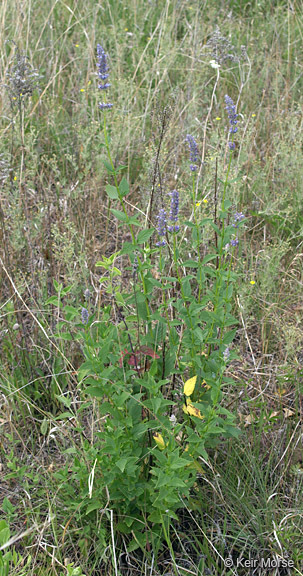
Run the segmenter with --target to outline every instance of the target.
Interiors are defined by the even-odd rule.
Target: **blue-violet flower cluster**
[[[110,87],[110,83],[106,82],[106,81],[109,76],[109,67],[107,61],[108,57],[101,45],[97,43],[97,57],[98,61],[97,65],[98,69],[98,75],[99,81],[98,88],[101,90],[105,90]],[[101,102],[103,103],[99,103],[99,108],[103,110],[108,109],[113,107],[112,103]]]
[[[196,172],[197,168],[196,162],[198,161],[198,149],[197,144],[193,136],[188,134],[186,138],[187,141],[189,146],[190,156],[190,162],[191,160],[190,168],[192,172]]]
[[[245,215],[241,212],[235,212],[234,217],[234,222],[232,225],[233,227],[237,229],[239,228],[239,224],[245,217]],[[233,247],[237,246],[239,242],[237,234],[234,239],[232,239],[230,243]]]
[[[166,216],[166,212],[164,209],[160,209],[158,217],[158,223],[157,227],[158,233],[160,237],[164,237],[166,233],[166,223],[167,221]],[[166,243],[164,239],[157,243],[155,244],[158,246],[165,246]]]
[[[236,112],[236,107],[232,99],[227,95],[225,95],[226,111],[227,109],[230,125],[230,127],[229,132],[232,134],[236,133],[238,129],[237,126],[237,121],[238,115]],[[235,149],[235,142],[231,141],[227,143],[231,151]]]
[[[179,207],[179,194],[177,190],[173,190],[170,194],[171,198],[171,206],[169,216],[170,221],[174,224],[170,226],[169,225],[168,230],[170,232],[178,232],[180,228],[179,229],[179,225],[176,224],[178,219]]]
[[[84,325],[86,325],[88,323],[89,317],[89,313],[87,309],[83,307],[81,311],[81,320]]]

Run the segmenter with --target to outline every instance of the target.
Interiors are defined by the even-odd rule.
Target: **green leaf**
[[[120,166],[115,169],[116,173],[120,172],[125,169],[129,167],[126,165],[122,165]]]
[[[119,210],[113,209],[111,209],[112,214],[119,220],[123,222],[128,222],[129,220],[129,219],[128,215],[123,212]]]
[[[70,412],[62,412],[64,413],[60,413],[56,418],[55,416],[55,420],[62,420],[68,418],[74,418],[74,414],[73,414]]]
[[[107,160],[103,159],[102,161],[106,169],[109,174],[113,174],[115,172],[112,167],[110,163]]]
[[[85,393],[86,393],[97,398],[101,398],[100,399],[104,397],[104,391],[98,387],[96,386],[89,386],[85,389]]]
[[[147,242],[154,232],[154,228],[150,228],[152,229],[141,230],[138,234],[137,241],[138,244],[142,244],[146,242]]]
[[[216,257],[217,259],[217,255],[215,254],[209,254],[207,255],[203,258],[202,265],[204,265],[210,261],[215,259]]]
[[[48,430],[49,424],[49,420],[44,418],[41,424],[40,429],[42,435],[45,436]]]
[[[188,278],[186,278],[182,280],[183,292],[185,297],[190,297],[191,295],[191,289],[190,282]]]
[[[186,260],[183,264],[184,267],[194,268],[198,268],[199,264],[199,262],[192,260]]]
[[[119,190],[122,197],[126,196],[129,192],[129,186],[128,182],[125,177],[123,177],[119,185]]]
[[[103,506],[102,507],[102,502],[99,500],[92,500],[87,507],[86,512],[85,514],[87,515],[91,512],[97,509],[101,509]]]
[[[60,303],[58,299],[58,296],[56,295],[54,295],[52,296],[46,300],[46,304],[49,304],[58,305],[58,302],[60,306]]]
[[[124,242],[124,243],[120,252],[121,255],[125,254],[129,254],[133,253],[137,251],[137,247],[131,243],[129,242]]]
[[[121,471],[123,473],[127,464],[128,460],[128,458],[123,458],[119,459],[116,463],[116,464]]]
[[[129,221],[130,224],[137,226],[141,226],[141,224],[138,220],[138,216],[137,215],[133,215],[135,216],[130,217],[128,221]]]
[[[237,332],[237,328],[226,333],[223,338],[222,342],[224,345],[228,345],[231,344],[234,339]]]
[[[108,196],[112,199],[119,199],[119,195],[117,190],[116,187],[109,184],[108,184],[105,189]]]

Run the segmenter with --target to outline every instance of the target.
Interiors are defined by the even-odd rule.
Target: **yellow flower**
[[[201,201],[200,201],[196,203],[196,207],[199,207],[201,205]]]
[[[127,32],[128,30],[128,28],[126,28],[123,30]]]
[[[196,383],[197,377],[198,376],[195,376],[188,380],[187,380],[185,384],[184,385],[184,394],[187,396],[191,396],[191,395],[194,391]]]
[[[252,279],[250,282],[251,285],[254,285],[255,283],[254,279],[253,281]]]
[[[81,88],[83,89],[80,89],[80,92],[85,92],[85,89]]]
[[[17,176],[14,176],[14,181],[16,181],[17,180]]]
[[[203,202],[204,204],[208,204],[208,200],[205,198],[204,197]]]
[[[165,446],[166,446],[163,438],[161,434],[157,432],[156,431],[153,435],[153,437],[157,445],[160,450],[164,450]]]
[[[256,115],[257,114],[252,114],[252,117],[255,117]]]
[[[79,44],[75,44],[75,47],[78,48],[79,46]]]
[[[218,121],[221,120],[221,117],[216,117],[217,122]]]

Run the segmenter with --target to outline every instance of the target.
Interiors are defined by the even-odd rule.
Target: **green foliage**
[[[13,574],[18,574],[18,576],[26,576],[30,568],[31,562],[31,556],[28,556],[27,560],[24,559],[21,554],[16,552],[15,547],[12,546],[6,547],[6,545],[9,541],[11,537],[10,530],[8,525],[5,520],[0,520],[0,576],[13,576]]]
[[[235,226],[232,214],[232,203],[226,198],[232,157],[231,152],[216,222],[199,216],[196,209],[195,174],[192,179],[194,219],[187,222],[189,233],[187,239],[196,256],[189,258],[184,240],[174,227],[165,247],[154,248],[155,228],[143,228],[137,215],[129,217],[122,190],[128,190],[125,178],[119,184],[109,148],[106,123],[104,133],[109,162],[104,163],[115,184],[106,187],[110,200],[118,200],[121,209],[110,209],[121,225],[128,225],[132,242],[124,243],[121,250],[97,262],[103,273],[100,279],[103,291],[110,296],[110,303],[91,315],[84,329],[77,334],[86,360],[78,369],[78,380],[82,395],[97,402],[99,415],[102,422],[93,445],[85,447],[85,461],[75,458],[74,475],[80,489],[77,501],[90,520],[101,507],[114,512],[116,535],[129,535],[131,550],[139,547],[146,552],[146,544],[152,540],[158,550],[165,540],[170,549],[170,521],[178,519],[178,510],[189,500],[198,472],[202,472],[201,459],[208,459],[208,450],[215,447],[218,442],[238,434],[234,416],[222,404],[223,387],[234,383],[224,375],[230,354],[228,347],[234,339],[237,321],[232,312],[233,287],[238,278],[234,268],[235,246],[230,242],[235,235]],[[47,301],[57,305],[64,317],[58,325],[58,338],[65,334],[64,326],[76,319],[77,310],[69,305],[62,306],[61,300],[71,289],[55,283],[56,295]],[[132,273],[132,286],[129,290],[116,286],[116,279],[123,276],[116,264],[123,254],[127,255]],[[206,219],[215,233],[214,247],[202,258],[200,238]],[[189,381],[184,384],[186,394],[183,399],[183,385],[189,375],[196,384],[189,388]],[[134,225],[142,227],[138,234],[134,233]],[[158,278],[153,273],[158,268]]]

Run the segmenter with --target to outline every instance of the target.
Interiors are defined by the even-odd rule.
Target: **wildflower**
[[[113,104],[111,103],[99,103],[99,107],[101,110],[108,109],[112,108],[113,106]]]
[[[177,222],[179,209],[179,194],[177,190],[173,190],[170,194],[171,198],[170,220],[174,222]]]
[[[106,81],[109,76],[109,68],[107,60],[107,55],[101,45],[97,43],[97,51],[98,65],[97,63],[98,71],[98,75],[99,81],[98,88],[101,90],[106,90],[112,85]],[[108,109],[112,108],[114,104],[102,102],[104,103],[99,103],[99,107],[101,110]]]
[[[236,237],[230,241],[231,246],[236,247],[239,243],[238,237]]]
[[[88,289],[87,288],[84,292],[84,297],[86,301],[89,301],[91,294],[90,295],[90,290]]]
[[[7,86],[12,103],[22,98],[23,99],[28,96],[31,96],[35,89],[39,89],[39,81],[41,77],[36,69],[33,68],[25,54],[16,46],[13,62],[6,75],[8,79],[8,83]]]
[[[234,223],[231,225],[235,228],[237,228],[239,227],[239,223],[245,218],[245,215],[241,212],[236,212],[234,215]]]
[[[176,416],[173,414],[172,414],[169,419],[173,427],[174,426],[175,426],[177,422]]]
[[[178,232],[179,230],[179,225],[175,225],[178,219],[179,207],[179,194],[177,190],[173,190],[170,194],[171,198],[171,206],[169,216],[170,221],[174,223],[174,225],[168,227],[168,231],[171,232]]]
[[[212,60],[208,63],[210,64],[212,68],[217,69],[221,67],[220,64],[219,64],[214,60]]]
[[[236,133],[238,129],[236,126],[237,124],[237,120],[238,114],[236,114],[236,107],[232,99],[227,95],[225,95],[226,110],[227,110],[230,123],[230,133]]]
[[[239,221],[243,220],[245,217],[245,215],[241,212],[236,212],[234,215],[234,219],[236,222]]]
[[[88,323],[89,317],[89,313],[87,309],[83,307],[81,311],[81,320],[84,325],[86,325]]]
[[[204,197],[203,202],[204,204],[208,204],[208,200],[205,198]]]
[[[138,271],[139,263],[137,254],[135,254],[132,266],[132,275],[134,280],[136,279]]]
[[[229,360],[230,356],[230,351],[228,347],[226,347],[223,353],[223,358],[226,363]]]
[[[158,220],[158,224],[157,228],[159,236],[161,237],[165,236],[166,232],[166,225],[167,221],[166,216],[166,212],[163,208],[159,210]],[[159,246],[165,246],[165,241],[164,239],[162,240],[155,245]]]
[[[228,142],[228,145],[230,150],[234,150],[235,148],[235,143],[233,142]]]
[[[250,283],[251,285],[255,285],[255,281],[253,280],[251,280]]]
[[[190,157],[191,165],[190,163],[190,168],[192,172],[195,172],[197,169],[196,163],[198,159],[198,149],[197,144],[195,140],[192,136],[188,134],[186,138],[187,141],[189,145]]]

